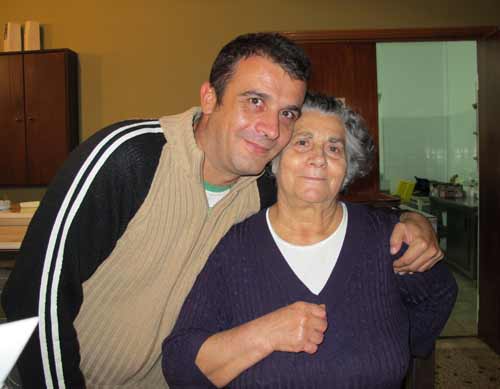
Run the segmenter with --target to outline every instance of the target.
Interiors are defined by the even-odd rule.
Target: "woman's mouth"
[[[325,177],[313,176],[304,176],[301,178],[303,178],[310,181],[325,181],[326,179]]]

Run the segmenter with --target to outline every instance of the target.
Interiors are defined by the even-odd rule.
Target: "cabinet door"
[[[33,53],[24,55],[25,96],[27,161],[28,181],[34,185],[41,185],[48,184],[68,155],[70,147],[67,88],[67,77],[66,56],[64,52],[55,52],[53,53]]]
[[[23,87],[23,70],[22,55],[0,55],[0,183],[7,185],[23,185],[27,184],[26,165],[25,130]]]

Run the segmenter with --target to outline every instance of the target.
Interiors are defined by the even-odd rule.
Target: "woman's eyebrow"
[[[293,135],[294,138],[298,136],[312,138],[313,136],[312,132],[305,130],[301,130],[297,132]]]
[[[340,143],[345,144],[345,139],[341,137],[340,138],[338,137],[331,137],[327,140],[331,143]]]

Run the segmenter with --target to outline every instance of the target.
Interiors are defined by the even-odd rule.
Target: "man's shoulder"
[[[151,143],[155,144],[159,141],[165,144],[165,137],[159,120],[155,119],[132,119],[114,123],[98,131],[88,138],[83,144],[87,144],[91,148],[98,147],[99,149],[114,148],[121,144],[131,141],[132,144],[143,145],[147,145]],[[133,142],[135,141],[143,141],[141,142]]]
[[[106,127],[96,132],[79,145],[71,155],[70,160],[78,166],[91,161],[112,161],[119,163],[127,164],[127,160],[131,163],[154,159],[158,158],[166,141],[163,131],[158,120],[133,119],[117,122]]]
[[[93,183],[93,187],[100,187],[107,182],[114,185],[118,182],[127,182],[131,179],[146,179],[150,181],[158,165],[163,147],[166,141],[158,120],[136,120],[123,121],[110,125],[96,132],[80,144],[70,155],[58,172],[50,188],[58,193],[64,193],[77,182],[84,182]]]

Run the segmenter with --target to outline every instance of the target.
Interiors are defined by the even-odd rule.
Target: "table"
[[[0,259],[14,259],[18,252],[32,217],[36,209],[34,208],[23,209],[21,210],[18,205],[14,205],[11,210],[4,211],[0,211]]]
[[[477,276],[478,224],[478,200],[473,198],[457,199],[446,199],[435,197],[430,197],[430,201],[431,213],[437,216],[438,222],[438,235],[440,239],[446,238],[445,261],[451,266],[472,280],[476,280]]]

